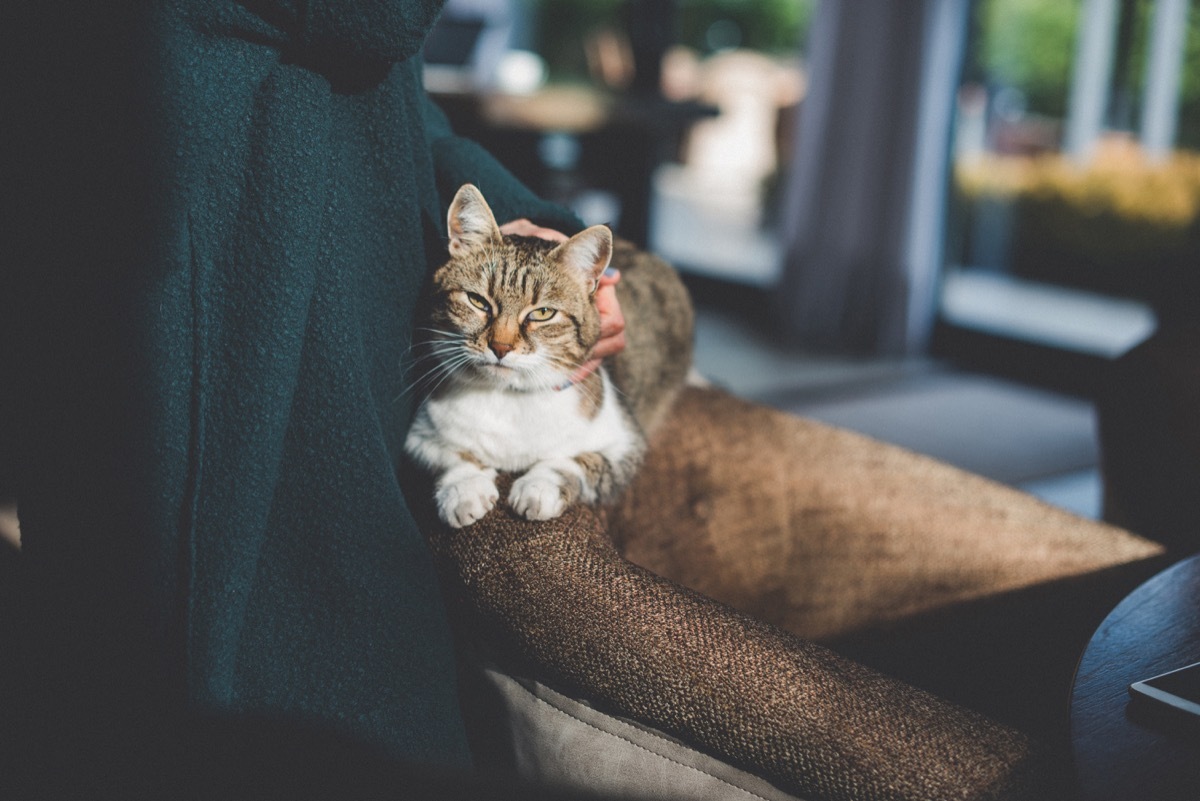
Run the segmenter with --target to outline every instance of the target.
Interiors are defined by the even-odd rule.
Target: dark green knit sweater
[[[156,686],[203,707],[284,713],[335,726],[406,757],[454,763],[465,760],[449,638],[431,565],[395,470],[413,402],[407,367],[414,309],[427,269],[443,255],[444,215],[451,193],[464,181],[479,184],[500,220],[527,217],[566,230],[578,229],[574,217],[534,197],[475,145],[454,137],[421,88],[419,45],[441,6],[432,0],[172,1],[87,9],[45,7],[20,30],[29,80],[21,89],[31,123],[17,134],[28,157],[14,171],[29,203],[18,215],[7,370],[18,378],[3,397],[33,591],[51,647],[78,659],[87,693]]]

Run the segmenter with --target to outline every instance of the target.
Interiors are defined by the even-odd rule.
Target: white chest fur
[[[637,439],[619,405],[615,390],[607,376],[603,375],[603,400],[595,417],[586,417],[580,388],[575,386],[559,391],[521,392],[463,387],[427,400],[419,410],[406,444],[407,450],[419,461],[429,463],[438,461],[433,451],[467,453],[486,466],[509,472],[525,471],[539,461],[570,457],[587,452],[599,452],[619,458],[636,446]]]

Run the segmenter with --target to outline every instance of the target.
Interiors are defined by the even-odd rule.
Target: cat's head
[[[502,234],[490,209],[479,190],[468,184],[459,189],[449,210],[448,223],[450,260],[434,273],[429,342],[443,369],[468,380],[519,390],[538,390],[561,386],[584,360],[600,334],[599,316],[593,298],[600,275],[608,265],[614,247],[611,233],[606,226],[592,226],[561,244],[537,238]]]

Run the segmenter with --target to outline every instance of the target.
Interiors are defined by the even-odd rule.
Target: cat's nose
[[[494,340],[489,343],[489,347],[496,356],[498,360],[502,360],[505,356],[513,350],[513,344],[501,341]]]

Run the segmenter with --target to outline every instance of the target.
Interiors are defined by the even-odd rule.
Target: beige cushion
[[[537,681],[511,675],[494,666],[477,666],[483,686],[503,711],[502,726],[486,734],[493,740],[492,746],[511,759],[511,766],[521,778],[552,788],[573,790],[639,801],[798,801],[768,782],[692,748],[654,728],[600,711],[581,700],[564,695]]]

